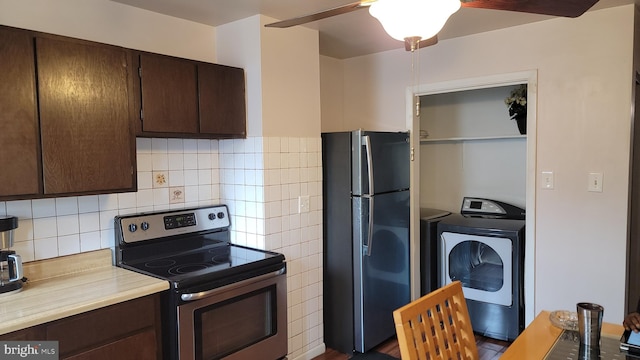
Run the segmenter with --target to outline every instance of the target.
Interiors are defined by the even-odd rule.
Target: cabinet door
[[[0,29],[0,69],[2,69],[2,78],[0,85],[0,196],[29,195],[40,193],[40,185],[41,171],[39,157],[39,138],[35,91],[35,68],[33,46],[33,40],[29,33],[17,30]]]
[[[198,64],[198,76],[200,123],[200,133],[224,135],[231,137],[246,137],[245,77],[243,69],[213,64]]]
[[[133,190],[135,186],[135,139],[132,134],[128,87],[128,71],[129,56],[127,51],[121,48],[78,41],[38,37],[36,41],[36,47],[44,187],[44,194],[85,193],[104,192],[110,190]]]
[[[138,359],[148,359],[155,358],[161,354],[160,303],[160,294],[155,294],[131,300],[59,320],[46,324],[46,340],[59,341],[59,352],[61,358],[82,354],[77,358],[98,359],[135,359],[139,355]],[[121,356],[107,356],[118,352],[122,352]]]
[[[157,351],[156,340],[156,335],[154,331],[148,330],[119,340],[79,354],[67,357],[63,356],[60,358],[70,360],[110,360],[114,359],[123,360],[155,360],[163,358]]]
[[[39,325],[1,335],[0,336],[0,341],[35,341],[42,340],[46,339],[46,333],[44,325]]]
[[[143,119],[142,124],[142,132],[181,133],[193,134],[198,133],[197,75],[195,63],[191,61],[153,54],[142,53],[140,57],[140,69]]]

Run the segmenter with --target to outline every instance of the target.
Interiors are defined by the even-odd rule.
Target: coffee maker
[[[20,255],[9,249],[13,246],[14,236],[14,231],[18,226],[18,221],[17,217],[11,216],[0,216],[0,293],[6,293],[12,291],[20,290],[23,286],[22,263]]]

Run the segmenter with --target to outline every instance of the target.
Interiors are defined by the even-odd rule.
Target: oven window
[[[203,360],[218,359],[258,342],[277,333],[277,315],[276,286],[273,285],[259,290],[196,310],[194,314],[195,330],[196,359]]]
[[[452,281],[459,280],[464,287],[476,289],[491,292],[496,292],[502,288],[504,281],[504,265],[502,260],[496,251],[491,247],[484,243],[476,241],[463,241],[455,246],[449,254],[449,276]]]

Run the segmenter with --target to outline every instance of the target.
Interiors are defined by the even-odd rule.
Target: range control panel
[[[170,236],[214,230],[225,229],[230,226],[230,219],[228,213],[228,209],[226,205],[219,205],[207,207],[188,209],[145,213],[133,215],[115,216],[115,228],[118,238],[127,243],[163,238]]]
[[[480,198],[466,197],[463,200],[461,208],[461,214],[472,216],[479,216],[499,218],[521,220],[525,219],[526,214],[525,209],[499,201]]]

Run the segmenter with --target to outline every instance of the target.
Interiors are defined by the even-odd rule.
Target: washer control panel
[[[525,209],[499,201],[480,198],[469,197],[465,197],[462,202],[461,211],[461,215],[484,217],[511,219],[524,220],[526,213]]]

